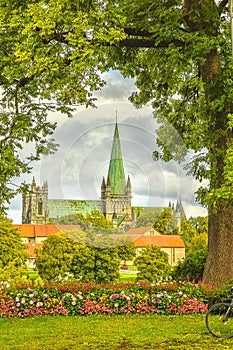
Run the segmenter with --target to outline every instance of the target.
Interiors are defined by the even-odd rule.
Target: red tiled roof
[[[179,235],[155,235],[153,236],[142,236],[134,241],[135,246],[138,247],[145,247],[148,245],[154,245],[165,248],[173,247],[180,248],[185,248],[184,242],[183,241]]]
[[[150,231],[152,229],[154,229],[152,230],[156,232],[154,233],[159,235],[160,233],[156,230],[152,227],[154,226],[146,226],[148,227],[144,227],[132,228],[131,229],[127,231],[127,234],[143,235],[146,232]]]
[[[80,230],[80,225],[56,225],[36,224],[15,224],[14,227],[17,228],[19,232],[22,237],[47,237],[50,235],[55,234],[62,231],[75,230]]]
[[[35,233],[34,226],[36,225],[28,224],[14,224],[13,226],[16,228],[22,237],[35,237]]]
[[[78,225],[35,225],[35,236],[40,237],[46,237],[52,234],[55,234],[62,231],[76,230],[80,230],[80,226]]]

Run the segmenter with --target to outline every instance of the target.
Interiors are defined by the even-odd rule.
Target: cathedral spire
[[[112,147],[111,156],[108,172],[108,177],[110,182],[111,188],[111,193],[114,194],[125,194],[126,190],[124,169],[122,157],[120,141],[118,128],[117,119],[117,113],[116,116],[116,121],[114,135]]]

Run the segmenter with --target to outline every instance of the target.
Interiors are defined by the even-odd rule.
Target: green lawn
[[[134,274],[121,273],[120,276],[120,281],[124,283],[131,282],[135,281],[135,280],[137,276],[136,272],[135,274],[133,273]]]
[[[137,273],[127,273],[127,269],[126,271],[120,274],[120,280],[123,282],[130,282],[135,280],[137,275]],[[38,272],[33,270],[34,269],[29,269],[27,273],[27,275],[31,280],[35,280],[38,276]],[[136,270],[136,267],[134,266],[129,266],[129,269],[132,270]]]
[[[74,350],[78,349],[83,350],[105,349],[108,350],[151,349],[162,350],[172,349],[181,350],[212,350],[233,349],[233,339],[224,340],[220,340],[211,336],[208,332],[206,328],[203,315],[191,316],[159,316],[149,315],[107,316],[94,316],[66,317],[62,316],[52,317],[38,317],[22,319],[0,319],[0,350]]]

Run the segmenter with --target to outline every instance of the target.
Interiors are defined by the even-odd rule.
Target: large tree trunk
[[[211,49],[207,54],[204,62],[199,67],[200,75],[205,85],[206,106],[209,106],[209,138],[210,136],[209,149],[211,167],[210,190],[220,189],[224,182],[224,172],[226,152],[232,138],[232,134],[228,127],[228,121],[227,116],[232,106],[226,106],[220,110],[216,109],[215,113],[211,107],[216,99],[217,102],[219,98],[219,88],[221,68],[221,62],[218,47]],[[203,277],[204,282],[216,287],[220,287],[225,284],[228,280],[233,279],[233,207],[228,208],[224,203],[224,199],[216,198],[216,206],[209,210],[208,220],[209,224],[209,232],[208,255]],[[218,36],[218,30],[217,25],[219,16],[216,1],[212,0],[200,1],[202,0],[184,0],[184,17],[191,32],[205,31],[207,36],[213,37]],[[213,15],[209,16],[210,7]]]
[[[208,284],[216,287],[220,287],[224,285],[228,280],[233,279],[233,208],[221,208],[216,212],[209,211],[209,236],[208,251],[208,255],[203,277],[204,282]]]

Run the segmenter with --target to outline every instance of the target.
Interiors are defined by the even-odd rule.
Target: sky
[[[168,206],[169,202],[176,203],[177,199],[182,201],[187,217],[204,216],[208,213],[195,200],[195,192],[200,184],[190,176],[187,176],[182,166],[173,161],[167,163],[153,160],[153,151],[158,150],[156,143],[156,130],[158,126],[150,105],[137,109],[129,102],[128,98],[132,92],[136,90],[133,79],[124,79],[117,71],[111,71],[103,75],[107,83],[101,91],[95,93],[97,108],[86,108],[82,106],[78,106],[71,119],[59,114],[52,114],[48,117],[53,121],[57,121],[57,128],[54,134],[55,142],[59,144],[58,150],[55,154],[44,157],[38,162],[33,163],[33,169],[31,174],[24,174],[21,178],[15,179],[16,183],[26,182],[31,184],[34,175],[36,183],[40,186],[47,180],[50,199],[100,199],[102,178],[107,176],[116,119],[116,115],[121,143],[122,155],[126,179],[129,174],[132,186],[132,206],[155,206],[164,207]],[[12,201],[7,215],[16,223],[21,223],[21,196],[17,195]]]

